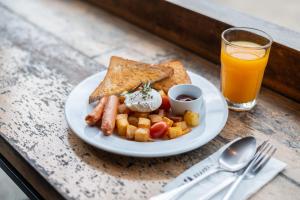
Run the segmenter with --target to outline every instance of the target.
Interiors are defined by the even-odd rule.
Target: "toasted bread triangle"
[[[175,85],[182,84],[190,84],[191,82],[190,78],[181,62],[177,60],[172,60],[174,61],[169,61],[165,63],[164,63],[161,65],[167,66],[173,68],[174,72],[171,76],[167,78],[160,81],[156,82],[152,85],[153,88],[159,90],[163,90],[167,93],[170,88]]]
[[[121,57],[112,56],[110,62],[106,75],[104,79],[92,93],[89,98],[89,104],[99,99],[104,96],[123,93],[122,92],[131,90],[139,86],[140,84],[148,82],[153,83],[161,80],[165,78],[170,77],[173,73],[173,69],[170,67],[166,67],[163,65],[152,65],[138,62],[121,58]]]

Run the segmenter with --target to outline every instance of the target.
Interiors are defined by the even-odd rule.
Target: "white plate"
[[[100,81],[104,78],[106,71],[104,71],[89,77],[76,86],[70,94],[65,105],[65,113],[68,124],[75,134],[83,140],[93,146],[106,151],[127,156],[142,157],[161,157],[179,154],[193,150],[207,143],[217,136],[224,126],[227,120],[228,114],[227,104],[217,88],[207,80],[204,78],[191,72],[188,72],[192,81],[192,83],[200,87],[203,91],[204,105],[200,114],[201,116],[201,124],[189,133],[176,139],[143,143],[141,142],[130,141],[119,137],[115,134],[108,136],[104,136],[99,128],[87,126],[84,119],[87,114],[92,110],[94,105],[89,105],[88,100],[89,94],[93,91]]]

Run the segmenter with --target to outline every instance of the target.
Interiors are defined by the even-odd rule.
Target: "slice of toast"
[[[104,79],[92,93],[89,98],[89,103],[93,102],[100,99],[104,96],[123,93],[122,92],[131,90],[139,86],[140,84],[148,82],[152,83],[156,82],[173,75],[173,68],[162,65],[163,64],[157,65],[152,65],[138,62],[121,58],[121,57],[112,56],[110,62],[107,72]]]
[[[162,80],[157,82],[152,85],[153,88],[158,90],[162,90],[167,93],[170,88],[175,85],[180,84],[190,84],[191,82],[190,78],[181,62],[177,60],[173,60],[162,64],[165,66],[167,66],[173,68],[174,72],[173,75],[168,78]]]

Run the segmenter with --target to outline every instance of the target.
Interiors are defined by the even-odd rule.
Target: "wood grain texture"
[[[11,148],[23,159],[17,159],[6,153],[7,159],[16,165],[24,159],[29,167],[37,172],[34,176],[24,171],[19,172],[34,185],[46,199],[54,199],[38,187],[41,182],[32,179],[42,178],[48,182],[52,189],[66,199],[146,199],[159,192],[162,186],[191,166],[205,158],[229,141],[239,136],[253,135],[260,141],[268,139],[278,147],[276,157],[289,164],[285,170],[252,198],[255,199],[293,199],[300,194],[300,105],[264,87],[258,99],[258,105],[250,112],[241,113],[230,112],[226,126],[219,136],[203,147],[185,154],[166,158],[142,159],[115,155],[98,150],[88,145],[78,138],[68,127],[64,117],[64,103],[71,89],[86,77],[104,69],[110,56],[117,55],[148,62],[157,62],[172,58],[180,59],[189,70],[205,77],[215,85],[219,86],[219,67],[212,63],[144,31],[101,10],[79,1],[54,1],[48,0],[6,1],[2,0],[0,6],[0,138],[9,144],[6,148]],[[1,142],[0,153],[12,152],[10,149],[4,149]]]
[[[219,64],[221,37],[221,32],[232,26],[245,26],[257,28],[265,31],[271,35],[274,39],[269,61],[264,77],[263,84],[267,87],[284,95],[294,99],[300,102],[300,39],[300,34],[287,29],[247,15],[238,12],[232,9],[224,7],[207,0],[197,1],[199,0],[171,0],[167,1],[161,0],[146,1],[132,0],[88,0],[91,2],[135,24],[185,48],[189,49],[203,57],[215,63]]]

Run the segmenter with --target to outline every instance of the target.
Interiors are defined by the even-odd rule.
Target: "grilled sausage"
[[[104,133],[106,135],[111,135],[113,132],[115,125],[116,118],[119,101],[118,97],[115,95],[111,95],[110,97],[109,95],[107,102],[105,106],[102,120],[101,129]]]
[[[91,126],[94,125],[101,119],[104,108],[107,102],[108,98],[109,97],[105,96],[103,97],[102,97],[98,104],[93,110],[91,113],[86,116],[85,120],[87,124]]]

